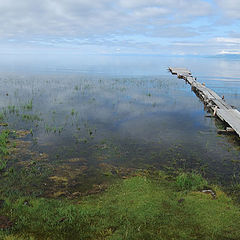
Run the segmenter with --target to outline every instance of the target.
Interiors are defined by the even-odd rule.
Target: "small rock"
[[[213,190],[209,189],[207,190],[202,190],[202,193],[208,194],[212,194],[210,195],[215,199],[216,198],[216,194]]]
[[[66,218],[64,217],[60,219],[59,222],[60,223],[66,220]]]
[[[24,206],[31,206],[31,205],[28,200],[25,200],[23,203]]]
[[[114,169],[112,171],[111,169],[111,173],[114,175],[117,175],[117,171]]]

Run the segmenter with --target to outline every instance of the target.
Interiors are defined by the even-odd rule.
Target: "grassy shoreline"
[[[240,205],[235,202],[221,190],[218,186],[210,185],[201,175],[196,172],[187,173],[181,172],[173,176],[160,171],[153,171],[141,170],[131,173],[122,179],[118,177],[113,178],[108,165],[104,166],[102,174],[112,178],[111,184],[102,191],[95,191],[93,195],[81,196],[70,199],[63,196],[58,198],[39,197],[25,191],[33,179],[37,178],[39,186],[43,183],[41,178],[48,177],[47,172],[40,173],[36,172],[37,167],[42,165],[38,165],[38,161],[31,162],[23,168],[24,173],[8,167],[7,161],[13,150],[14,144],[9,139],[10,131],[1,131],[0,138],[1,176],[3,186],[0,192],[0,239],[7,240],[19,240],[92,239],[109,239],[114,240],[131,239],[167,239],[207,239],[212,240],[239,239],[240,233]],[[15,189],[16,181],[24,181]],[[39,160],[39,164],[44,160],[42,155]],[[210,190],[205,193],[201,190]],[[26,135],[22,131],[20,135]]]
[[[240,207],[229,197],[216,186],[210,186],[216,194],[216,198],[212,198],[211,194],[206,194],[200,191],[205,187],[206,181],[196,174],[183,174],[175,178],[170,177],[161,172],[158,172],[151,176],[144,174],[115,182],[105,192],[98,194],[77,199],[71,201],[42,198],[20,198],[13,201],[6,199],[0,210],[1,214],[6,216],[12,221],[12,225],[9,229],[0,231],[0,237],[5,240],[18,239],[134,239],[239,239],[240,233],[239,225],[240,223]]]

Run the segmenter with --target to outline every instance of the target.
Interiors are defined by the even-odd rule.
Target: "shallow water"
[[[240,59],[206,58],[178,58],[155,56],[87,56],[83,57],[75,56],[28,56],[7,56],[0,60],[1,71],[0,76],[0,106],[5,115],[10,128],[17,130],[29,130],[29,134],[22,139],[29,144],[25,148],[19,143],[21,151],[15,154],[9,165],[32,166],[32,162],[36,160],[37,170],[50,169],[48,174],[39,173],[43,178],[40,183],[34,183],[35,187],[52,182],[51,187],[44,191],[48,193],[54,189],[74,192],[86,190],[97,184],[108,182],[119,168],[134,169],[156,168],[170,171],[179,168],[188,169],[197,169],[214,181],[223,184],[239,181],[240,153],[240,145],[237,136],[219,136],[216,129],[225,127],[219,120],[204,117],[207,113],[202,102],[195,95],[184,81],[170,75],[167,70],[168,66],[188,67],[198,80],[214,90],[220,95],[224,95],[227,102],[240,109],[240,79],[237,74],[240,67]],[[122,175],[128,174],[124,171]]]

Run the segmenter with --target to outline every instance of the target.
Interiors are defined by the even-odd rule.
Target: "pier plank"
[[[170,72],[173,74],[184,74],[185,73],[190,74],[192,73],[188,70],[184,68],[173,68],[169,67]]]
[[[213,99],[212,101],[214,102],[217,107],[218,105],[218,108],[223,109],[230,110],[233,108],[223,100],[222,99],[218,100],[220,99]]]
[[[231,126],[240,137],[240,116],[239,112],[235,109],[226,110],[224,109],[218,109],[217,111],[217,115]]]
[[[189,84],[192,85],[195,80],[193,77],[187,77],[187,79],[186,79]]]

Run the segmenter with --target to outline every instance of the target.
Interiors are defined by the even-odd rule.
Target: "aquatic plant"
[[[31,98],[31,100],[27,102],[27,103],[22,106],[23,109],[28,110],[32,110],[33,105],[33,101]]]
[[[41,121],[42,119],[36,114],[22,114],[21,116],[23,120],[29,121],[33,121],[31,122],[36,121]]]
[[[19,113],[19,109],[14,105],[9,105],[7,108],[7,109],[10,114]],[[6,114],[6,111],[4,108],[5,112]]]
[[[5,116],[4,113],[0,113],[0,121],[4,120]]]
[[[58,131],[59,135],[64,129],[64,126],[56,127],[58,126],[49,126],[46,122],[45,127],[45,132],[47,133],[54,132],[52,133],[57,133]]]

